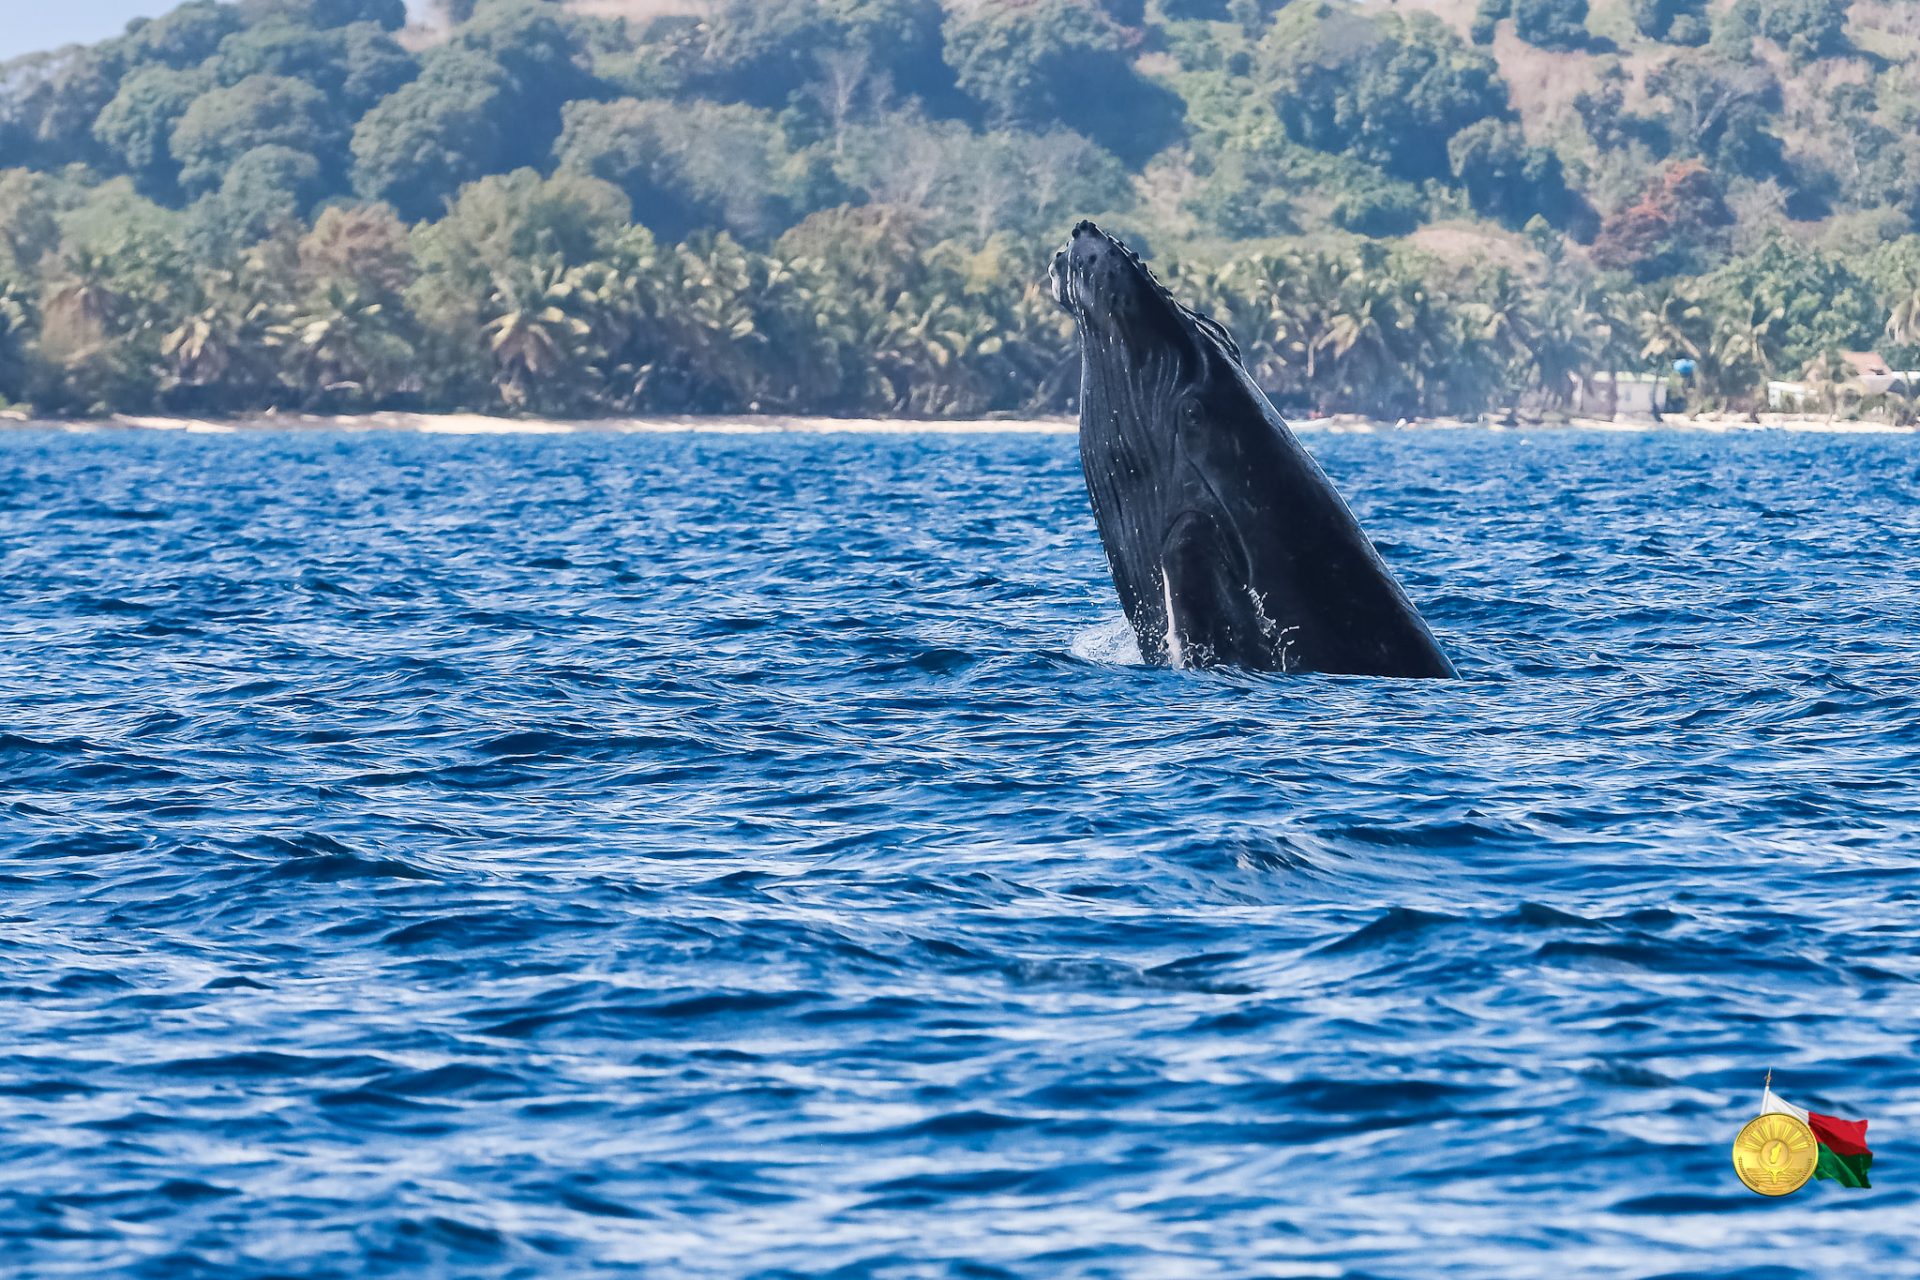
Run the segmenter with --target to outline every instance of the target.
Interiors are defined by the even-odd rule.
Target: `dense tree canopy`
[[[194,67],[213,55],[226,37],[242,29],[247,18],[243,9],[214,0],[191,0],[157,19],[133,21],[122,41],[102,47],[116,55],[127,66],[155,63],[176,68]]]
[[[1149,247],[1182,288],[1237,329],[1257,375],[1293,408],[1447,412],[1564,399],[1573,373],[1602,364],[1660,370],[1683,356],[1702,370],[1695,394],[1741,404],[1773,377],[1876,343],[1895,360],[1920,360],[1920,30],[1879,0],[1483,0],[1444,11],[1350,0],[721,0],[620,20],[581,0],[454,0],[450,23],[407,31],[402,0],[192,0],[111,40],[0,65],[0,398],[46,409],[469,406],[573,413],[768,408],[949,413],[1064,406],[1072,395],[1070,330],[1038,284],[1038,263],[1071,220],[1089,214]]]
[[[622,99],[607,103],[577,102],[568,108],[565,130],[555,151],[563,168],[603,178],[621,189],[631,201],[633,216],[663,238],[679,241],[703,227],[723,227],[748,241],[765,243],[831,198],[834,190],[824,157],[795,152],[776,118],[769,112],[740,104],[688,104]]]
[[[283,22],[254,27],[228,37],[207,65],[221,84],[231,85],[254,75],[264,74],[301,79],[322,91],[340,114],[354,120],[413,78],[418,69],[416,61],[379,24],[367,22],[320,30]]]
[[[1847,0],[1737,0],[1736,7],[1754,31],[1777,44],[1801,61],[1846,50]]]
[[[279,144],[267,144],[248,150],[224,170],[218,190],[194,204],[195,229],[208,245],[257,242],[282,225],[294,225],[323,192],[325,183],[322,166],[311,154]]]
[[[171,146],[175,128],[189,107],[215,86],[213,78],[204,68],[177,69],[161,63],[136,69],[121,81],[116,95],[98,114],[91,130],[117,167],[133,176],[144,192],[163,199],[177,192],[179,167]]]
[[[29,280],[42,260],[61,245],[61,230],[56,217],[68,197],[59,181],[22,169],[0,172],[0,286],[11,288]]]
[[[1589,37],[1586,26],[1589,15],[1588,0],[1511,0],[1511,10],[1516,33],[1524,40],[1544,48],[1562,50],[1580,48]]]
[[[978,7],[959,10],[946,23],[946,51],[960,87],[979,104],[991,122],[1004,126],[1039,127],[1062,124],[1079,130],[1128,159],[1140,161],[1177,136],[1179,108],[1173,94],[1138,75],[1131,62],[1136,37],[1101,8],[1075,0],[987,0]]]
[[[684,83],[699,91],[757,106],[779,108],[798,96],[804,103],[828,82],[856,80],[859,91],[885,99],[918,97],[937,112],[950,112],[959,105],[951,71],[943,61],[943,8],[938,0],[719,0],[705,29],[671,40],[672,27],[665,29]]]
[[[193,101],[173,129],[170,147],[180,169],[180,183],[190,194],[217,188],[228,170],[247,153],[264,146],[286,147],[314,159],[325,169],[338,168],[345,137],[344,126],[324,92],[306,81],[284,76],[265,74],[249,76],[233,85],[211,89]]]
[[[1406,178],[1437,177],[1447,170],[1447,141],[1461,128],[1508,111],[1507,95],[1493,60],[1471,48],[1429,14],[1371,16],[1311,1],[1285,9],[1261,42],[1262,63],[1279,117],[1294,140],[1322,150],[1351,153]]]
[[[1555,224],[1565,225],[1586,212],[1567,186],[1560,159],[1552,150],[1528,144],[1520,127],[1505,120],[1485,119],[1455,133],[1447,145],[1450,167],[1477,211],[1517,227],[1537,216]]]
[[[1705,42],[1710,32],[1706,0],[1630,0],[1631,16],[1637,30],[1650,39],[1685,45],[1697,45]]]
[[[499,64],[478,53],[447,49],[430,56],[417,79],[401,87],[360,119],[352,134],[353,186],[362,195],[387,201],[410,217],[428,217],[440,210],[464,184],[506,168],[513,131],[511,77]]]
[[[239,0],[239,6],[250,25],[268,25],[277,19],[323,29],[345,27],[361,23],[372,23],[387,31],[397,31],[405,25],[407,16],[405,0]]]

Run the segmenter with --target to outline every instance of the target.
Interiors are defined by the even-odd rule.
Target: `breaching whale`
[[[1091,504],[1124,612],[1148,661],[1178,667],[1224,667],[1396,677],[1452,677],[1457,674],[1427,626],[1336,490],[1245,370],[1237,345],[1221,325],[1179,304],[1130,249],[1089,222],[1081,222],[1050,265],[1052,295],[1077,321],[1083,355],[1079,449]]]

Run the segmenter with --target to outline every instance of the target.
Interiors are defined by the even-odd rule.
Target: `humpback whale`
[[[1177,667],[1446,678],[1457,674],[1421,616],[1332,484],[1245,370],[1238,347],[1222,326],[1178,303],[1130,249],[1089,222],[1081,222],[1050,265],[1052,295],[1077,321],[1082,353],[1079,448],[1091,505],[1123,609],[1147,661]]]

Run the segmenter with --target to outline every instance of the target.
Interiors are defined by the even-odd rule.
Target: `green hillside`
[[[576,414],[746,410],[953,415],[1069,408],[1075,385],[1070,329],[1037,285],[1046,254],[1077,216],[1093,215],[1147,250],[1181,290],[1234,328],[1258,377],[1293,411],[1460,413],[1564,403],[1573,373],[1698,363],[1693,403],[1751,405],[1770,375],[1840,394],[1839,351],[1878,348],[1898,367],[1920,364],[1920,6],[1900,0],[1291,0],[451,0],[444,24],[407,30],[402,0],[197,0],[100,45],[49,52],[0,67],[0,398],[44,411],[461,408]]]

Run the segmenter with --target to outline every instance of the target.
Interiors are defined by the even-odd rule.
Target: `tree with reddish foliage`
[[[1593,246],[1594,259],[1601,267],[1631,271],[1638,280],[1649,280],[1704,270],[1728,252],[1734,216],[1726,204],[1721,184],[1716,175],[1697,159],[1669,163],[1653,177],[1639,200],[1607,217]]]

